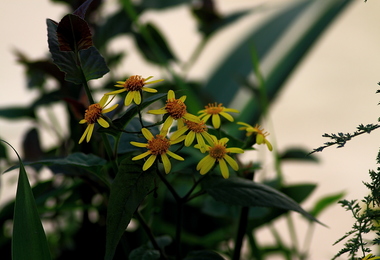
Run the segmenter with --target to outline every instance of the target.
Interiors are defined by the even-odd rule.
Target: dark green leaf
[[[160,9],[171,8],[181,4],[186,4],[190,2],[187,0],[159,0],[161,1],[153,0],[142,0],[140,5],[142,8],[149,9]]]
[[[138,248],[137,248],[131,252],[128,259],[131,260],[155,260],[160,259],[160,254],[158,250],[155,250],[145,245]]]
[[[136,44],[140,51],[143,56],[148,60],[154,63],[159,64],[166,64],[170,61],[176,60],[174,55],[162,34],[152,23],[150,23],[141,26],[141,32],[137,33],[134,33]]]
[[[57,30],[58,24],[51,19],[47,19],[48,34],[48,38],[49,50],[52,56],[53,61],[58,67],[61,71],[65,73],[65,80],[79,85],[83,83],[84,79],[81,71],[79,66],[78,66],[74,52],[64,52],[60,51],[59,46],[57,34]]]
[[[79,56],[84,76],[87,82],[88,81],[94,79],[101,78],[101,77],[109,72],[109,69],[106,64],[104,59],[100,54],[96,48],[92,46],[92,47],[89,48],[84,50],[80,50],[79,52]]]
[[[203,250],[199,250],[201,251],[193,251],[188,254],[184,259],[185,260],[201,260],[199,259],[206,260],[223,260],[224,258],[220,256],[220,255],[213,251]]]
[[[34,120],[35,116],[34,110],[31,109],[27,107],[10,107],[6,108],[0,109],[0,117],[2,117],[8,119],[17,119],[25,117],[32,118],[33,118]]]
[[[149,193],[153,191],[158,180],[155,170],[155,167],[151,167],[149,170],[142,172],[142,161],[132,161],[130,156],[122,161],[119,167],[119,171],[114,181],[111,186],[111,189],[107,213],[106,254],[105,259],[109,260],[113,259],[114,253],[121,237],[128,225],[133,215],[140,204]]]
[[[318,162],[318,161],[317,157],[309,153],[311,152],[307,150],[300,148],[288,148],[287,150],[279,154],[279,158],[282,160],[300,160],[305,161]]]
[[[47,260],[51,258],[47,241],[43,227],[38,213],[36,204],[28,179],[24,166],[20,157],[16,151],[11,145],[4,141],[3,141],[11,147],[15,152],[18,158],[20,166],[19,176],[15,201],[13,225],[12,246],[12,260],[36,259]]]
[[[272,207],[287,210],[295,211],[314,221],[321,223],[307,212],[296,202],[285,194],[266,185],[239,178],[224,179],[218,176],[211,176],[201,183],[203,187],[208,193],[212,197],[216,200],[227,204],[252,207]]]
[[[315,204],[313,208],[309,213],[315,217],[316,217],[323,211],[328,207],[337,202],[346,194],[344,192],[340,192],[340,193],[329,195],[323,197],[318,200]]]

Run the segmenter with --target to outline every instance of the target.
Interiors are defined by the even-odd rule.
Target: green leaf
[[[114,253],[121,237],[128,225],[133,215],[141,203],[148,194],[153,191],[158,180],[154,166],[146,171],[142,171],[142,161],[131,161],[132,156],[129,156],[121,162],[117,175],[111,186],[107,215],[106,248],[105,260],[109,260],[113,259]]]
[[[155,260],[160,259],[160,255],[159,251],[151,248],[145,245],[144,245],[133,250],[130,254],[128,259],[131,260]]]
[[[136,45],[139,49],[142,55],[148,60],[154,63],[159,64],[166,64],[171,61],[177,60],[162,34],[152,23],[147,23],[146,25],[142,25],[140,33],[134,33],[135,38],[136,42]]]
[[[39,215],[34,197],[28,179],[24,166],[20,157],[16,150],[8,143],[2,140],[1,141],[9,145],[15,152],[19,160],[20,168],[15,201],[13,225],[12,246],[12,259],[15,260],[34,259],[47,260],[51,258],[47,241],[45,234]]]
[[[294,147],[296,148],[289,148],[285,151],[279,154],[279,158],[282,160],[298,160],[314,162],[318,162],[318,158],[312,154],[309,153],[311,152],[305,149]]]
[[[93,46],[89,48],[84,50],[80,50],[79,52],[79,56],[84,76],[86,80],[87,81],[100,78],[109,72],[109,68],[108,68],[104,59],[100,54],[97,49]]]
[[[211,176],[202,182],[202,186],[208,193],[212,197],[216,200],[227,204],[251,207],[272,207],[287,210],[291,210],[300,213],[309,219],[321,223],[307,212],[295,201],[283,193],[266,185],[239,178],[234,178],[224,179],[218,176]]]
[[[147,9],[160,9],[171,8],[181,4],[186,4],[190,1],[186,0],[159,0],[161,1],[153,0],[142,0],[140,4],[141,7]]]
[[[203,250],[199,250],[201,251],[193,251],[188,254],[184,259],[185,260],[200,260],[198,259],[207,260],[223,260],[224,258],[220,256],[220,255],[213,251]]]
[[[33,110],[28,107],[18,107],[14,106],[16,107],[9,107],[1,109],[0,110],[0,117],[2,117],[8,119],[17,119],[26,117],[34,119],[35,118],[35,114]]]
[[[345,193],[346,192],[342,192],[334,194],[330,195],[327,195],[319,199],[315,204],[313,208],[309,213],[315,217],[316,217],[323,211],[328,207],[337,202],[344,197]]]

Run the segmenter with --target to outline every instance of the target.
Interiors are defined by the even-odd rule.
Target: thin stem
[[[135,215],[139,222],[143,228],[154,248],[159,251],[161,256],[163,259],[167,259],[166,255],[164,253],[160,247],[155,239],[151,229],[147,224],[145,220],[139,211],[136,211]]]
[[[235,242],[235,248],[233,254],[232,260],[238,260],[240,259],[242,244],[243,246],[243,240],[246,233],[248,217],[249,207],[242,207],[241,209],[239,223],[238,230]]]
[[[173,196],[176,201],[177,202],[181,200],[181,198],[178,194],[174,189],[172,186],[161,173],[157,168],[157,173],[159,177],[164,183],[170,192]]]
[[[287,214],[287,220],[288,224],[289,232],[291,239],[291,240],[293,244],[293,249],[296,255],[300,258],[299,248],[298,243],[299,245],[294,225],[294,223],[290,215],[291,214]]]
[[[104,147],[109,158],[109,159],[111,162],[114,173],[116,175],[118,171],[118,166],[113,155],[112,147],[111,146],[108,138],[107,137],[105,133],[101,133],[101,135],[104,145]]]
[[[183,220],[183,201],[181,200],[179,201],[177,201],[177,213],[176,232],[175,240],[176,244],[176,258],[177,260],[181,260],[181,235]]]

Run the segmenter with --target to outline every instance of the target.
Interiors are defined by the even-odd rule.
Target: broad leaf
[[[87,81],[100,78],[109,72],[109,69],[104,59],[100,54],[97,49],[93,46],[85,50],[80,50],[79,52],[79,56],[84,76],[86,80]]]
[[[279,158],[282,160],[298,160],[314,162],[318,162],[318,158],[314,155],[309,153],[311,152],[307,150],[302,148],[294,147],[296,148],[289,148],[287,149],[283,152],[279,154]]]
[[[130,260],[156,260],[160,259],[160,255],[159,251],[151,248],[145,245],[143,246],[142,246],[133,250],[130,254],[128,258]]]
[[[35,114],[33,110],[28,107],[9,107],[1,109],[0,110],[0,117],[2,117],[8,119],[17,119],[27,117],[34,119],[35,118]]]
[[[18,158],[20,166],[19,176],[15,201],[13,225],[12,246],[12,259],[15,260],[34,259],[47,260],[51,259],[48,245],[44,230],[41,222],[34,197],[28,179],[24,166],[20,157],[16,150],[8,143],[2,140],[2,141],[10,146],[15,152]]]
[[[338,202],[345,194],[344,192],[334,194],[325,196],[319,199],[315,204],[313,208],[310,212],[310,214],[316,217],[323,211],[328,207]]]
[[[206,192],[216,200],[227,204],[252,207],[272,207],[287,210],[295,211],[316,222],[321,223],[307,212],[296,202],[288,196],[269,186],[240,178],[234,178],[224,179],[218,176],[218,177],[211,176],[201,183]]]
[[[107,212],[106,250],[105,260],[109,260],[113,259],[116,248],[122,235],[129,224],[130,220],[140,204],[149,193],[154,190],[155,186],[158,181],[158,178],[155,171],[155,166],[146,171],[142,171],[142,161],[132,161],[130,156],[122,161],[119,167],[119,171],[114,181],[111,186],[111,190]]]

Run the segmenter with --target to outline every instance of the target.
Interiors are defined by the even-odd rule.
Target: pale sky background
[[[301,146],[309,150],[318,147],[328,140],[321,137],[322,133],[353,132],[358,124],[377,123],[380,96],[375,94],[380,80],[380,54],[378,50],[380,43],[379,23],[380,1],[370,0],[366,3],[356,0],[334,23],[318,42],[287,83],[286,87],[271,110],[265,127],[271,134],[268,138],[279,152],[290,146]],[[45,19],[50,18],[57,21],[68,12],[62,6],[45,0],[33,1],[26,0],[0,1],[0,30],[3,36],[0,45],[1,68],[0,73],[0,106],[28,104],[34,98],[36,93],[26,90],[23,66],[16,63],[12,50],[19,49],[31,59],[46,57],[48,51]],[[360,136],[349,142],[344,149],[329,148],[317,155],[320,160],[320,164],[302,163],[288,163],[283,165],[286,183],[318,183],[318,188],[302,206],[308,210],[317,199],[324,195],[346,191],[346,199],[362,198],[368,193],[361,181],[369,181],[368,170],[377,168],[375,161],[379,146],[380,132],[376,131],[368,135]],[[318,218],[330,228],[316,226],[310,250],[310,260],[330,259],[341,247],[331,245],[349,229],[353,223],[351,216],[336,204]],[[181,7],[172,12],[163,14],[151,13],[144,18],[154,20],[169,39],[174,50],[185,58],[191,51],[191,46],[199,39],[192,34],[196,30],[189,19],[185,19],[189,14],[187,9]],[[191,77],[202,78],[209,70],[208,65],[217,62],[223,51],[219,51],[218,47],[233,45],[225,39],[234,39],[231,35],[244,31],[257,21],[257,17],[247,17],[231,28],[216,36],[206,50],[206,54],[201,57],[197,66],[190,73]],[[0,120],[0,137],[8,141],[20,151],[21,136],[30,124],[23,122]],[[263,2],[282,4],[289,1],[218,0],[218,9],[223,13],[247,7],[251,7]],[[129,51],[129,57],[125,66],[128,73],[151,75],[151,71],[138,60],[139,55]],[[14,189],[8,188],[16,176],[16,172],[7,173],[8,178],[3,178],[0,203],[7,198],[14,196]],[[294,214],[298,229],[298,239],[302,245],[306,230],[305,222]],[[258,237],[259,242],[272,241],[271,236],[266,230],[261,230]],[[286,226],[286,222],[282,220],[276,223],[276,227],[282,228]],[[107,1],[108,9],[113,10],[115,1]],[[47,146],[52,137],[47,135],[43,142]],[[270,166],[270,154],[264,153],[261,157],[267,158]],[[282,238],[289,240],[285,230]],[[179,20],[183,26],[176,26]],[[270,168],[265,172],[271,175]]]

